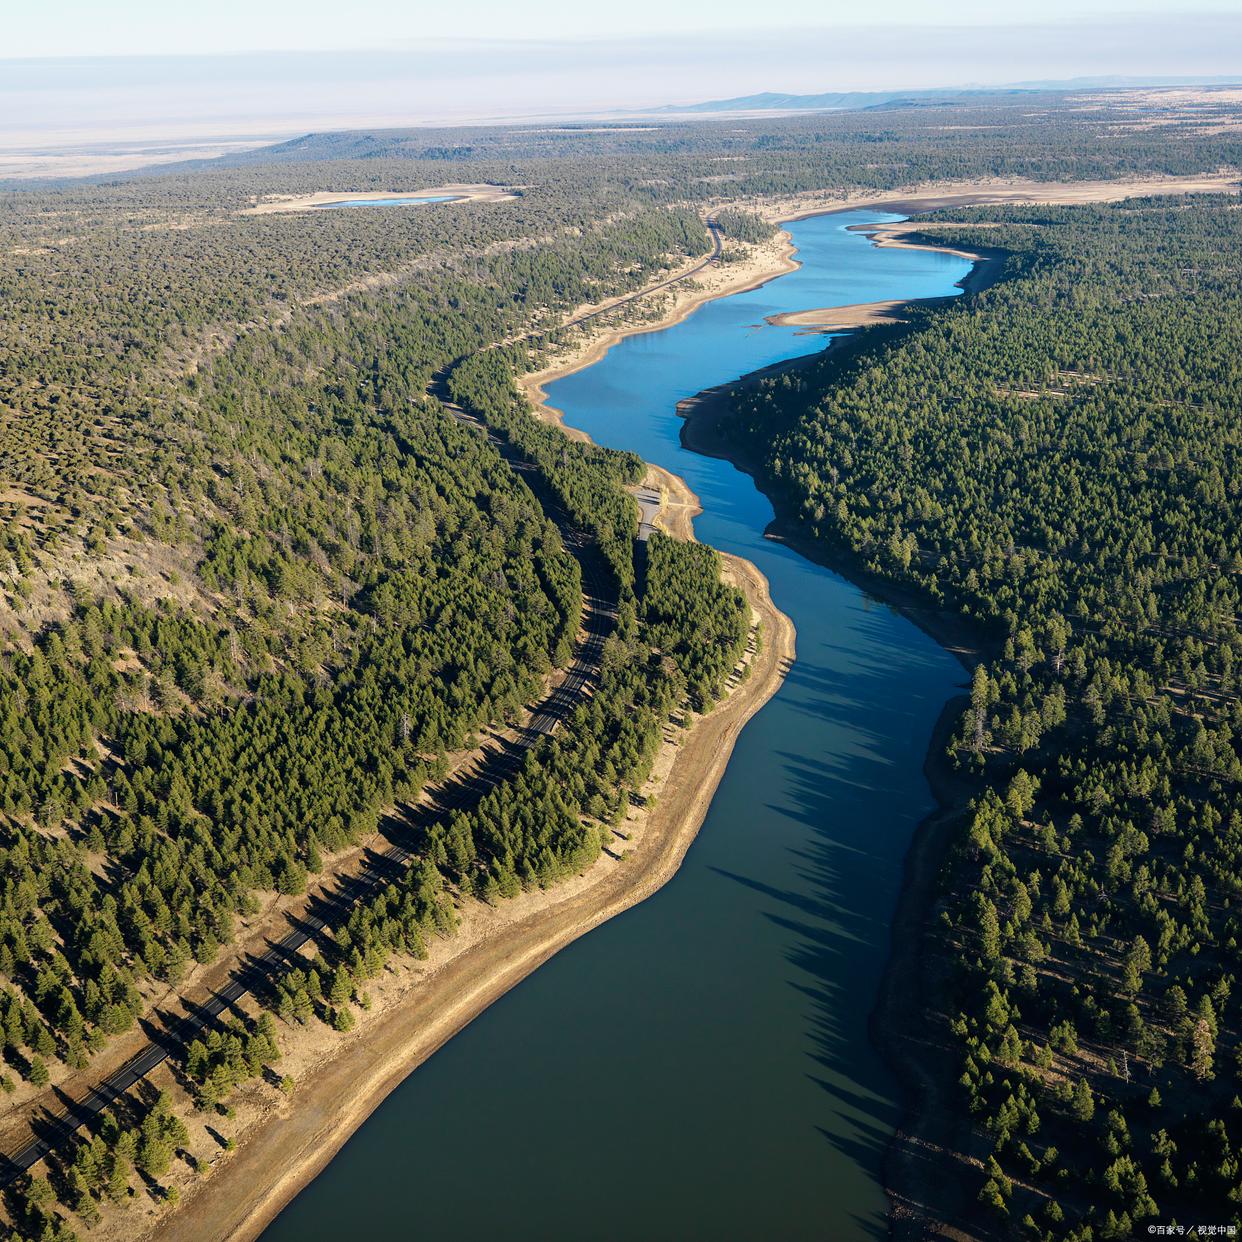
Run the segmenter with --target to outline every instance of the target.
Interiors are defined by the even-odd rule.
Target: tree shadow
[[[815,631],[799,639],[800,652],[781,694],[791,714],[775,740],[797,743],[777,748],[762,812],[772,820],[772,839],[786,842],[774,867],[759,857],[751,874],[718,866],[711,869],[760,896],[759,915],[775,931],[790,973],[787,984],[798,993],[808,1040],[806,1078],[821,1091],[826,1107],[814,1129],[841,1158],[878,1181],[902,1114],[897,1088],[871,1041],[870,1020],[887,958],[904,857],[916,825],[934,805],[922,768],[939,711],[961,681],[961,667],[884,607],[862,612],[852,608],[845,622],[853,631],[845,639]],[[886,1237],[884,1221],[854,1213],[851,1236]]]

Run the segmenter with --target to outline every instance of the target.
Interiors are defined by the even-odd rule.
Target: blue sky
[[[787,0],[761,7],[752,0],[625,0],[621,4],[587,0],[322,0],[210,0],[206,4],[168,0],[6,0],[0,57],[28,57],[416,47],[430,40],[468,38],[523,39],[591,39],[658,35],[707,30],[725,33],[764,28],[859,26],[990,26],[1074,23],[1135,15],[1236,14],[1242,12],[1242,0],[1073,0],[889,0],[864,7],[855,0]]]

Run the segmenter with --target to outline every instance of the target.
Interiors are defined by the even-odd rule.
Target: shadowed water
[[[803,268],[753,291],[704,305],[680,325],[624,340],[593,366],[549,386],[549,400],[600,443],[631,449],[683,476],[703,502],[698,538],[755,561],[798,630],[797,660],[782,690],[745,729],[697,840],[676,877],[657,895],[569,947],[487,1011],[396,1091],[264,1236],[270,1241],[351,1236],[633,1242],[740,1239],[869,1239],[886,1233],[878,1160],[895,1121],[893,1085],[866,1038],[905,853],[914,826],[932,805],[921,767],[934,720],[961,677],[959,666],[915,627],[853,586],[762,535],[773,510],[749,479],[726,464],[680,448],[677,400],[757,368],[823,347],[823,339],[763,323],[778,311],[952,293],[970,264],[932,252],[874,247],[847,225],[890,217],[854,212],[810,219],[791,226]]]

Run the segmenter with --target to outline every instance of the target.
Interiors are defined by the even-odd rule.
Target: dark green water
[[[656,896],[569,947],[486,1012],[403,1084],[265,1234],[267,1242],[339,1238],[526,1239],[548,1242],[879,1238],[886,1232],[878,1160],[895,1123],[894,1086],[867,1040],[867,1021],[884,963],[903,859],[913,828],[932,805],[921,767],[935,718],[962,678],[960,667],[915,627],[844,580],[763,537],[772,509],[746,475],[680,448],[677,400],[776,361],[820,348],[823,340],[763,324],[772,312],[949,293],[970,268],[965,261],[924,251],[875,248],[847,225],[889,217],[844,213],[804,220],[791,228],[804,266],[758,290],[708,304],[666,331],[627,338],[596,364],[551,386],[549,400],[599,442],[629,448],[683,476],[703,501],[698,538],[755,561],[798,630],[798,658],[783,688],[743,733],[701,832],[678,875]]]

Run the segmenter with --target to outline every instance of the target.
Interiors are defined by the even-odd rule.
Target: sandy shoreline
[[[838,332],[878,323],[893,323],[899,321],[901,309],[908,305],[909,301],[891,300],[779,313],[767,317],[765,321],[774,326],[793,326],[825,333]]]
[[[1162,176],[1134,177],[1114,181],[1042,182],[1017,178],[999,178],[968,182],[926,182],[887,192],[861,192],[844,196],[808,192],[781,199],[755,199],[736,204],[759,212],[770,220],[786,223],[821,214],[854,209],[873,209],[901,215],[913,215],[955,206],[1039,204],[1066,205],[1120,201],[1125,198],[1148,194],[1212,193],[1238,193],[1239,181],[1237,172],[1224,172],[1186,177]]]
[[[544,385],[592,365],[625,337],[660,331],[681,322],[700,306],[709,301],[754,289],[798,267],[791,236],[781,229],[772,240],[752,249],[752,253],[738,262],[717,265],[690,281],[667,289],[671,303],[662,315],[649,321],[611,326],[600,325],[579,340],[559,350],[551,361],[539,369],[517,377],[519,386],[536,410],[545,413],[574,439],[586,438],[576,429],[565,427],[559,410],[548,404]],[[615,300],[578,308],[570,318],[594,313],[620,301]],[[685,265],[687,269],[698,265],[702,260],[696,259]]]
[[[447,185],[422,189],[348,192],[321,191],[299,196],[271,196],[261,201],[251,199],[252,205],[238,214],[257,215],[318,209],[332,203],[372,201],[393,198],[416,198],[450,196],[454,202],[492,202],[509,201],[518,197],[512,191],[496,185],[455,183]]]
[[[544,385],[593,364],[623,337],[661,330],[680,322],[707,301],[757,288],[798,267],[791,234],[780,226],[814,216],[852,210],[873,210],[913,216],[948,207],[999,204],[1062,204],[1117,201],[1136,194],[1238,192],[1238,176],[1224,173],[1215,176],[1137,178],[1114,182],[1050,183],[1016,180],[975,183],[925,183],[888,194],[821,196],[811,193],[785,199],[747,200],[735,205],[757,211],[779,228],[773,240],[752,248],[742,262],[715,265],[705,277],[668,289],[673,304],[660,316],[647,322],[595,328],[580,340],[562,349],[543,367],[519,377],[519,385],[533,405],[561,423],[560,412],[547,403]],[[773,322],[808,327],[833,326],[840,330],[889,321],[886,314],[912,304],[908,301],[858,304],[771,317]],[[959,250],[910,237],[919,232],[920,223],[912,220],[862,227],[875,245],[938,250],[980,263],[997,258],[997,252]],[[578,308],[569,319],[623,304],[628,296]],[[575,429],[566,429],[571,438],[580,438]],[[687,269],[701,262],[696,259],[686,263]]]
[[[428,963],[414,965],[390,1004],[361,1017],[355,1031],[345,1037],[322,1031],[321,1054],[309,1074],[299,1074],[293,1103],[266,1097],[266,1107],[238,1137],[239,1149],[219,1158],[209,1179],[190,1182],[177,1209],[145,1221],[121,1217],[119,1237],[157,1236],[182,1239],[254,1237],[327,1163],[347,1138],[411,1071],[502,994],[575,938],[651,894],[672,876],[701,823],[741,728],[778,688],[793,657],[793,626],[773,605],[761,574],[747,562],[724,556],[726,574],[744,588],[766,631],[751,673],[710,716],[698,719],[663,771],[657,806],[622,862],[606,855],[590,872],[553,889],[469,913],[475,923],[450,941],[438,942]],[[559,420],[559,413],[546,405],[542,384],[592,363],[624,336],[671,326],[708,300],[756,287],[796,267],[789,234],[783,231],[742,262],[714,265],[701,279],[669,290],[672,305],[659,321],[595,330],[541,371],[520,378],[524,389],[544,415]],[[854,208],[917,212],[971,200],[970,191],[922,186],[924,197],[854,198],[766,205],[769,219],[784,220]],[[681,537],[689,536],[697,502],[681,480],[653,467],[649,476],[668,496],[660,521]],[[1093,200],[1052,197],[1053,191],[1083,188],[1000,184],[974,188],[972,202]],[[1113,197],[1156,190],[1190,190],[1187,180],[1112,184]],[[914,600],[909,615],[940,641],[970,640],[931,628],[940,621],[914,616]],[[1193,188],[1218,190],[1237,183],[1197,178]],[[467,187],[440,187],[406,193],[457,192]],[[301,209],[275,203],[253,211]],[[330,198],[363,198],[365,194],[341,194]],[[883,599],[885,590],[862,583]],[[886,244],[913,244],[894,236]],[[478,187],[504,197],[498,187]]]
[[[766,580],[751,562],[722,553],[722,577],[742,589],[751,606],[753,627],[747,675],[732,682],[727,696],[708,715],[695,718],[689,730],[669,729],[652,781],[643,793],[655,810],[632,814],[623,826],[627,849],[619,859],[606,854],[586,873],[544,892],[528,893],[494,907],[471,908],[458,935],[434,945],[429,963],[416,967],[400,1001],[343,1038],[325,1030],[320,1042],[333,1040],[311,1078],[300,1079],[293,1103],[261,1117],[232,1154],[219,1160],[209,1180],[192,1184],[177,1209],[157,1224],[152,1235],[181,1242],[255,1238],[311,1182],[380,1103],[419,1065],[509,989],[572,941],[654,893],[674,875],[706,814],[742,728],[776,692],[795,656],[793,623],[773,605]],[[652,464],[643,482],[662,493],[656,525],[675,537],[693,540],[692,521],[702,507],[683,479]],[[611,328],[583,354],[522,380],[525,391],[543,393],[538,384],[587,365],[628,332]],[[712,292],[683,300],[666,318],[673,323],[702,301],[770,279],[775,272],[741,271]],[[573,438],[588,439],[540,401],[535,414],[556,422]]]
[[[697,832],[743,725],[777,690],[794,657],[793,624],[772,604],[763,575],[747,561],[723,556],[727,576],[743,588],[766,626],[765,640],[751,677],[708,717],[699,719],[676,757],[670,782],[661,790],[650,831],[628,855],[638,875],[612,873],[585,894],[567,894],[549,908],[505,928],[502,946],[486,939],[426,982],[392,1030],[368,1034],[366,1051],[380,1062],[361,1080],[350,1056],[335,1056],[316,1092],[316,1108],[300,1102],[260,1144],[248,1144],[225,1165],[239,1194],[268,1174],[268,1189],[234,1204],[234,1228],[204,1232],[204,1223],[220,1224],[215,1207],[185,1228],[192,1202],[177,1213],[161,1236],[188,1242],[210,1237],[254,1237],[327,1163],[347,1138],[406,1075],[497,998],[564,945],[649,895],[671,878]],[[762,258],[732,273],[722,264],[723,278],[674,295],[672,307],[656,321],[594,332],[550,365],[520,378],[521,387],[541,415],[564,426],[560,412],[547,404],[544,384],[592,364],[624,336],[671,327],[706,301],[756,287],[796,267],[790,235],[782,230]],[[914,594],[841,565],[841,571],[906,615],[969,666],[977,656],[977,634],[956,615],[928,609]],[[923,895],[912,890],[914,873],[933,883],[939,851],[928,830],[931,819],[918,828],[908,856],[899,913],[921,927]],[[698,501],[680,479],[652,466],[647,479],[667,488],[677,512],[665,519],[674,532],[687,536]],[[916,212],[946,205],[931,197],[837,202],[779,216],[783,221],[857,206]],[[1057,201],[1049,187],[1010,190],[1025,197],[998,201]],[[344,1111],[324,1107],[323,1098],[354,1100]],[[1119,199],[1137,191],[1129,184],[1109,189]],[[422,1016],[427,1022],[413,1042],[407,1032]],[[990,202],[995,191],[975,190],[974,202]],[[917,244],[892,235],[878,240],[886,244]],[[286,1170],[273,1184],[269,1179],[273,1165]],[[884,983],[891,996],[894,977],[891,964]],[[224,1185],[205,1199],[226,1199]],[[918,955],[893,955],[916,965]]]
[[[725,556],[725,575],[744,589],[764,638],[750,658],[750,670],[711,714],[696,719],[680,741],[665,742],[663,770],[644,795],[659,795],[643,823],[626,821],[627,849],[620,859],[604,855],[585,875],[548,890],[468,912],[477,924],[436,945],[432,960],[416,972],[404,999],[342,1040],[312,1077],[300,1082],[292,1105],[266,1121],[162,1222],[157,1236],[182,1242],[254,1238],[310,1182],[378,1105],[414,1069],[504,993],[568,943],[652,894],[672,877],[698,831],[742,727],[776,691],[794,657],[793,625],[772,604],[764,577],[749,563]]]

